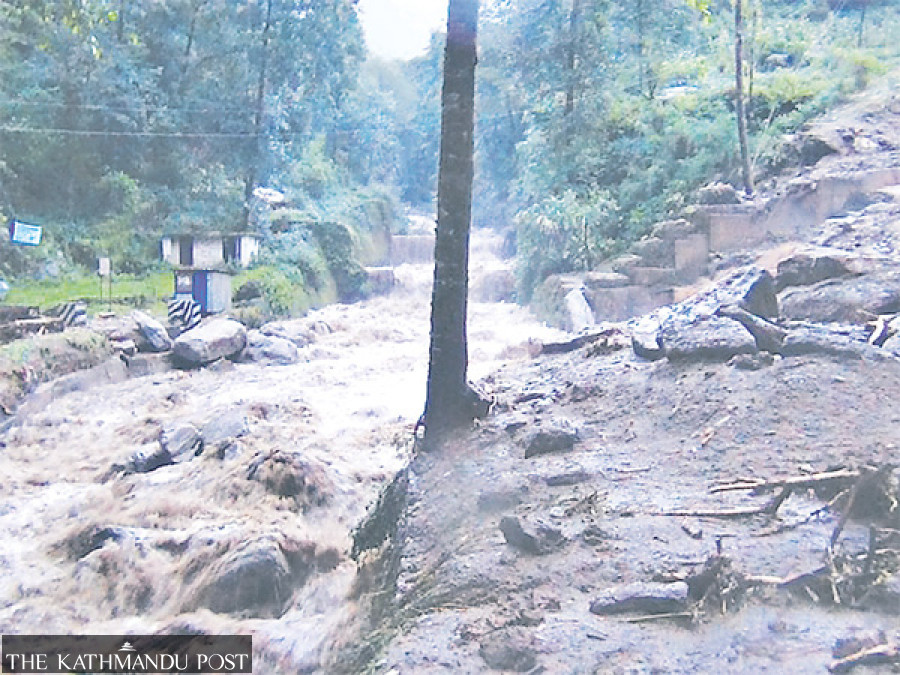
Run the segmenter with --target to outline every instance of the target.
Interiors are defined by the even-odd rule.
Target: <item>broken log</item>
[[[710,489],[711,494],[728,491],[766,489],[781,487],[801,488],[812,487],[828,482],[858,479],[861,475],[859,471],[846,469],[839,470],[773,480],[750,480],[719,485]]]
[[[897,646],[886,643],[872,647],[866,648],[848,656],[836,660],[831,663],[828,670],[833,673],[840,673],[847,672],[858,666],[893,664],[900,663],[900,650]]]

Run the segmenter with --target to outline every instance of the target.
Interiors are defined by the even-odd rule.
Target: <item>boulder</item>
[[[778,292],[792,286],[805,286],[815,284],[821,281],[846,276],[852,274],[850,260],[854,257],[849,253],[840,249],[821,247],[816,247],[795,252],[778,263],[775,284]]]
[[[893,314],[900,311],[900,270],[887,270],[848,279],[833,279],[810,286],[790,289],[781,294],[782,315],[789,319],[803,319],[820,323],[865,323],[880,314]]]
[[[626,613],[635,613],[640,615],[655,614],[663,614],[684,611],[688,605],[689,587],[687,583],[681,581],[672,583],[649,583],[641,582],[622,586],[605,591],[589,605],[591,613],[604,616]]]
[[[127,473],[148,473],[162,467],[172,463],[172,459],[167,450],[157,444],[145,445],[145,446],[131,454],[124,466],[118,465],[113,467],[113,471],[119,470],[123,470]]]
[[[291,571],[283,550],[273,541],[264,540],[247,543],[212,565],[194,597],[196,604],[217,613],[250,615],[256,617],[276,618],[281,615],[284,606],[291,594]]]
[[[861,327],[804,323],[797,323],[789,326],[780,351],[783,356],[798,356],[812,354],[821,354],[856,359],[883,355],[883,351],[867,343],[865,330]]]
[[[696,231],[695,225],[686,219],[678,219],[659,222],[652,228],[652,236],[662,239],[671,243],[679,239],[682,239],[692,234]]]
[[[162,429],[159,440],[160,447],[169,457],[171,462],[177,463],[189,461],[202,452],[203,440],[198,429],[190,424],[179,424]]]
[[[567,452],[571,450],[578,439],[578,431],[572,423],[562,418],[552,420],[547,425],[539,427],[528,434],[524,440],[525,448],[525,459],[544,454]]]
[[[716,282],[714,286],[690,297],[674,307],[667,318],[668,323],[681,321],[690,322],[698,318],[712,316],[723,307],[736,306],[754,315],[767,319],[776,319],[779,315],[779,304],[775,289],[774,279],[765,269],[752,265],[735,270]]]
[[[243,408],[222,411],[205,424],[199,434],[204,444],[216,444],[233,439],[242,437],[248,433],[248,427]]]
[[[140,345],[141,351],[164,352],[172,349],[173,344],[164,325],[146,313],[136,310],[131,313],[133,318],[143,339]]]
[[[241,358],[252,361],[273,363],[283,365],[296,363],[299,359],[299,352],[295,343],[285,338],[272,335],[266,335],[256,330],[248,331],[248,344]]]
[[[182,334],[174,341],[174,354],[187,363],[198,365],[206,364],[221,358],[231,358],[237,356],[245,348],[247,341],[247,332],[245,327],[239,322],[229,319],[220,318],[210,321]]]
[[[302,508],[324,505],[331,499],[334,487],[326,472],[325,467],[296,453],[275,450],[268,453],[259,455],[250,463],[246,475],[247,479],[261,483],[268,492],[282,498],[291,499]]]
[[[754,354],[757,350],[755,338],[738,322],[724,317],[703,317],[689,323],[673,322],[663,327],[660,338],[667,357],[671,360],[679,359],[698,360],[716,360],[725,361],[739,354]]]
[[[316,332],[307,320],[289,320],[270,322],[260,327],[259,332],[264,336],[281,338],[290,341],[298,348],[307,346],[315,341],[316,337]]]
[[[540,522],[523,524],[517,516],[504,516],[499,523],[499,527],[507,543],[513,547],[531,555],[545,555],[557,550],[565,544],[566,540],[560,530]]]
[[[781,314],[786,318],[824,323],[834,322],[862,324],[881,314],[890,314],[900,311],[900,269],[872,273],[853,278],[831,279],[809,286],[789,289],[780,295]]]

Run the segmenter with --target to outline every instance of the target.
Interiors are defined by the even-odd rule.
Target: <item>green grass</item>
[[[74,300],[87,300],[89,312],[107,311],[110,307],[109,288],[105,280],[103,287],[103,301],[100,300],[101,293],[99,277],[89,275],[41,281],[14,281],[5,302],[12,305],[38,306],[43,310]],[[159,314],[164,313],[165,300],[173,294],[173,276],[171,272],[157,272],[145,277],[119,276],[112,278],[111,310],[121,314],[137,306]]]

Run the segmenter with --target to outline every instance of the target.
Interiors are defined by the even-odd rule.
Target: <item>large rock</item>
[[[567,452],[571,450],[578,439],[578,432],[576,427],[567,420],[561,418],[553,420],[529,433],[524,440],[525,448],[525,458],[546,454]]]
[[[611,589],[603,593],[590,604],[590,611],[595,615],[612,615],[625,613],[648,614],[662,614],[683,611],[688,607],[689,587],[686,582],[663,583],[644,583],[640,582]]]
[[[885,355],[884,351],[870,345],[866,342],[866,332],[862,327],[818,324],[798,322],[789,327],[780,351],[783,356],[798,356],[810,354],[820,354],[855,359]]]
[[[299,359],[299,352],[296,344],[288,339],[272,335],[267,335],[252,329],[248,334],[248,344],[242,356],[245,359],[258,362],[279,364],[284,365],[296,363]]]
[[[519,518],[514,516],[504,516],[499,523],[499,527],[507,543],[513,547],[531,555],[545,555],[557,550],[565,544],[566,540],[560,530],[541,522],[523,524]]]
[[[890,314],[900,311],[900,270],[877,272],[853,278],[832,279],[809,286],[789,289],[781,294],[780,301],[782,316],[788,319],[813,321],[819,323],[837,322],[842,323],[864,323],[881,314]]]
[[[722,317],[703,317],[688,323],[674,322],[665,326],[660,334],[661,343],[669,359],[716,360],[726,361],[737,354],[751,354],[757,351],[756,340],[741,324],[734,320]]]
[[[182,334],[174,342],[174,353],[181,359],[192,364],[206,364],[221,358],[230,358],[238,355],[243,350],[247,343],[247,332],[245,327],[237,321],[222,318],[210,321]]]
[[[142,347],[141,351],[164,352],[172,349],[173,344],[164,325],[147,314],[138,310],[132,311],[132,316],[137,325],[143,340],[139,347]],[[147,349],[142,349],[146,345]]]
[[[330,332],[330,331],[318,331],[316,324],[312,324],[306,319],[295,319],[270,322],[260,327],[259,332],[263,335],[285,339],[293,343],[298,347],[304,347],[312,343],[316,340],[317,333]]]
[[[191,460],[202,451],[203,441],[199,430],[191,424],[178,424],[165,428],[160,434],[159,442],[162,449],[168,456],[171,462],[179,463]]]
[[[275,618],[281,615],[283,608],[291,594],[291,570],[282,549],[273,541],[264,540],[248,543],[214,564],[208,572],[195,597],[196,604],[217,613],[238,614]]]
[[[734,271],[715,283],[713,287],[688,298],[677,306],[673,314],[690,320],[698,317],[714,315],[720,308],[735,305],[752,314],[767,319],[776,319],[779,315],[779,305],[773,278],[765,269],[752,265]]]
[[[777,267],[776,284],[776,290],[780,292],[788,287],[812,285],[825,280],[851,275],[854,265],[850,262],[854,259],[854,255],[840,249],[821,247],[811,247],[794,253],[779,262]]]

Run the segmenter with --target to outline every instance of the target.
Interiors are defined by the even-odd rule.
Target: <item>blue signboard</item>
[[[31,246],[39,246],[42,234],[42,227],[13,220],[10,223],[10,238],[12,243],[17,244]]]

